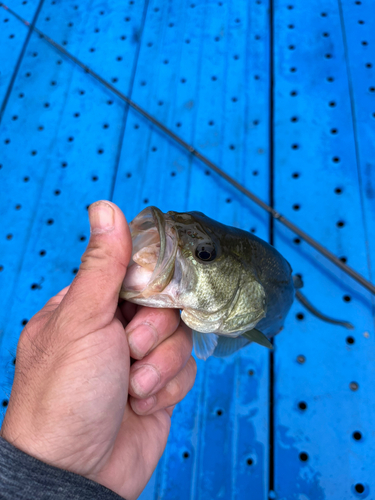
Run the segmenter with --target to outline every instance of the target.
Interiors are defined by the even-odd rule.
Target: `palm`
[[[147,483],[161,456],[165,447],[170,427],[170,417],[166,410],[161,410],[154,414],[146,416],[139,416],[135,414],[128,403],[127,403],[122,425],[116,439],[110,456],[107,462],[93,479],[104,485],[108,485],[115,491],[126,498],[137,498]],[[132,479],[134,488],[130,493],[129,489],[130,479]]]
[[[136,498],[144,487],[162,454],[169,433],[170,417],[166,410],[161,410],[152,415],[140,416],[133,411],[128,400],[129,366],[130,361],[128,345],[122,323],[116,317],[108,326],[98,331],[82,335],[76,342],[69,347],[68,356],[64,357],[63,363],[56,369],[66,381],[70,381],[66,386],[66,394],[62,393],[60,384],[56,411],[61,412],[61,405],[66,406],[68,399],[71,411],[66,415],[66,420],[60,419],[61,434],[65,442],[60,442],[62,451],[61,456],[54,456],[53,460],[56,465],[90,478],[110,488],[126,498]],[[72,380],[74,380],[74,393],[76,397],[72,399]],[[131,483],[134,491],[128,491]]]

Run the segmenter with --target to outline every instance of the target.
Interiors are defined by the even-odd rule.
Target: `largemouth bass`
[[[253,341],[272,348],[269,339],[281,330],[295,295],[291,266],[275,248],[249,232],[222,224],[198,212],[179,213],[171,211],[163,214],[157,207],[146,207],[130,224],[133,246],[132,258],[120,294],[125,299],[135,303],[158,308],[177,308],[181,310],[181,318],[193,331],[194,348],[197,356],[204,359],[211,355],[220,357],[229,355]]]

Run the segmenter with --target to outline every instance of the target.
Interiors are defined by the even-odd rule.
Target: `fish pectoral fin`
[[[249,340],[250,340],[257,343],[270,349],[273,349],[273,346],[266,336],[261,332],[254,328],[253,329],[246,332],[242,334],[242,336]]]
[[[241,349],[251,342],[247,339],[241,335],[237,337],[233,337],[219,336],[217,345],[213,353],[213,357],[227,357]]]
[[[201,359],[205,360],[212,355],[217,345],[218,341],[218,335],[211,333],[201,333],[193,330],[193,343],[196,356]]]

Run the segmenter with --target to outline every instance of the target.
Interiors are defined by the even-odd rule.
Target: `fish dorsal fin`
[[[241,335],[247,339],[257,343],[270,349],[273,349],[273,346],[266,336],[261,332],[253,327],[253,329],[248,331]]]
[[[193,343],[196,356],[201,359],[206,360],[210,356],[211,356],[215,349],[217,345],[218,341],[218,335],[211,333],[201,333],[193,330]]]

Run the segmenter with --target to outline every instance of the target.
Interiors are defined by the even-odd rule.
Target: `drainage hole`
[[[362,439],[362,435],[361,432],[358,431],[354,431],[352,435],[354,440],[358,441]]]
[[[364,492],[365,490],[364,486],[361,483],[357,483],[355,486],[355,491],[360,494]]]

